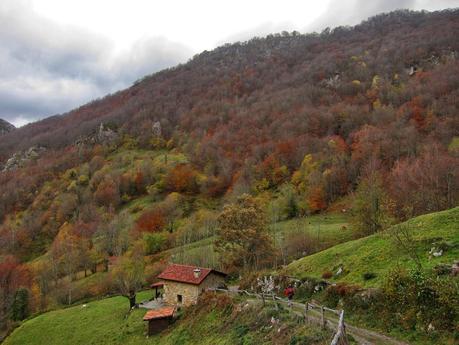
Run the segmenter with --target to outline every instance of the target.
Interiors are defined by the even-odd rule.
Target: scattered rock
[[[39,146],[33,146],[26,150],[21,152],[17,152],[12,155],[6,162],[2,170],[3,171],[11,171],[24,166],[31,161],[38,158],[42,152],[46,151],[46,148]]]
[[[412,65],[409,67],[408,74],[410,76],[412,76],[416,74],[417,70],[417,66]]]
[[[152,128],[153,135],[157,137],[161,137],[162,133],[162,129],[161,124],[159,121],[157,121],[153,123]]]
[[[437,249],[436,247],[432,247],[429,253],[431,256],[435,257],[439,257],[443,255],[443,249]]]
[[[338,87],[341,81],[339,72],[336,72],[335,74],[327,79],[322,81],[322,84],[327,87],[334,88]]]

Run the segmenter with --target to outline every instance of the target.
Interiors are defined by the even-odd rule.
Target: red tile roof
[[[172,317],[174,313],[175,309],[175,307],[163,307],[163,308],[155,310],[149,310],[145,315],[143,319],[145,321],[170,317]]]
[[[164,286],[164,283],[162,282],[157,282],[150,285],[151,288],[162,287]]]
[[[211,273],[226,276],[226,274],[212,269],[193,266],[181,265],[175,264],[171,264],[157,277],[164,280],[169,280],[186,283],[197,285],[201,284],[206,277]],[[200,269],[201,271],[199,277],[195,277],[194,272],[195,269]]]

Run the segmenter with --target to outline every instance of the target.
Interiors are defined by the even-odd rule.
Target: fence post
[[[277,301],[276,301],[274,293],[272,294],[272,298],[276,308],[276,310],[279,310],[279,307]]]
[[[305,310],[304,314],[305,318],[305,323],[308,322],[308,302],[306,302],[305,305]]]
[[[325,319],[324,312],[324,308],[325,307],[321,306],[321,324],[324,329],[325,327]]]
[[[342,332],[343,336],[342,341],[343,345],[347,345],[349,344],[348,341],[346,332],[346,328],[344,320],[344,310],[341,311],[342,321]]]

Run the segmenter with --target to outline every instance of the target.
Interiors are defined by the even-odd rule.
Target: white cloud
[[[160,36],[147,37],[132,43],[132,47],[117,51],[113,38],[81,28],[75,25],[65,25],[39,15],[30,8],[30,1],[18,1],[2,0],[0,7],[0,69],[0,118],[20,124],[67,111],[86,102],[130,85],[137,79],[145,75],[186,61],[192,54],[191,48]]]

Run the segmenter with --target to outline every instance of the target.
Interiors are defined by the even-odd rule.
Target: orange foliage
[[[141,215],[137,221],[136,226],[137,230],[141,232],[157,232],[162,230],[166,223],[166,222],[163,210],[159,208],[157,208],[146,212]]]
[[[326,208],[326,204],[324,196],[324,192],[322,188],[320,187],[316,187],[312,189],[310,194],[308,198],[308,202],[311,212],[318,212]]]
[[[175,192],[192,193],[197,192],[198,188],[196,178],[196,173],[193,168],[189,165],[185,164],[180,164],[171,169],[168,174],[166,178],[166,188],[168,191]]]

